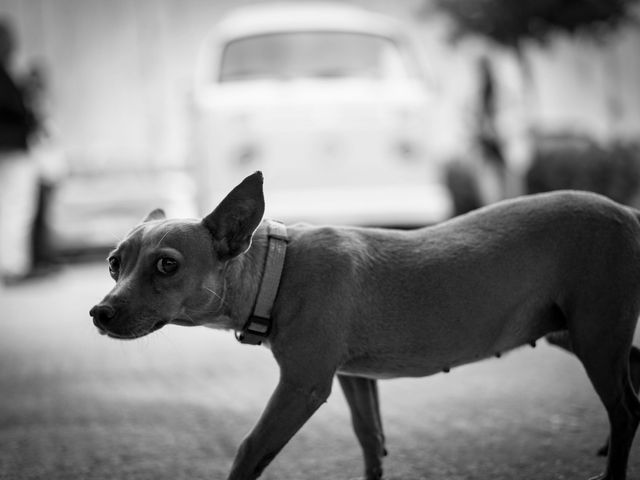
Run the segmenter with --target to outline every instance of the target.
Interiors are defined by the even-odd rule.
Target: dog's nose
[[[94,325],[99,328],[104,328],[105,324],[111,319],[115,317],[116,312],[114,308],[109,305],[104,304],[100,304],[93,307],[89,312],[91,317],[93,317]]]

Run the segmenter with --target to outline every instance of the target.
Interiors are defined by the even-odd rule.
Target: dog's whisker
[[[164,233],[164,234],[158,242],[156,246],[156,248],[160,246],[170,231],[168,231]]]
[[[189,312],[196,315],[200,314],[211,315],[216,315],[221,311],[225,304],[221,303],[220,303],[215,310],[212,310],[208,308],[196,309],[198,308],[189,308]],[[186,315],[188,315],[185,309],[183,312]],[[194,319],[190,318],[188,319],[192,320]]]
[[[203,288],[211,293],[217,298],[220,300],[220,303],[217,309],[216,309],[215,313],[219,313],[222,308],[226,305],[225,292],[223,289],[223,294],[222,296],[213,290],[205,286]]]
[[[190,321],[195,324],[196,323],[193,317],[186,311],[184,311],[184,316]],[[205,313],[203,310],[201,313]]]
[[[205,286],[203,288],[211,293],[215,296],[222,301],[224,301],[224,298],[218,294],[218,293],[211,289]]]

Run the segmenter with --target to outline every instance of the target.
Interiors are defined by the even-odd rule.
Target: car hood
[[[344,79],[297,79],[293,80],[270,80],[222,83],[201,89],[196,93],[197,105],[203,109],[215,109],[241,107],[273,107],[315,105],[321,106],[366,104],[373,105],[386,105],[390,103],[413,104],[429,101],[428,91],[418,80],[386,81]]]

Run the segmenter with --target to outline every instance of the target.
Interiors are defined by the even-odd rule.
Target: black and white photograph
[[[636,327],[640,314],[640,0],[0,0],[0,480],[630,480],[640,478],[640,333]]]

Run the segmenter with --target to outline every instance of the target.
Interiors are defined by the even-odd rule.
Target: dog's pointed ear
[[[157,208],[156,208],[147,215],[142,221],[142,223],[145,223],[151,221],[158,220],[162,220],[166,219],[166,215],[163,209]]]
[[[246,178],[225,197],[215,210],[202,220],[202,224],[208,229],[212,236],[214,249],[220,260],[227,260],[244,252],[250,247],[253,234],[261,222],[264,212],[263,177],[262,173],[258,171]]]

